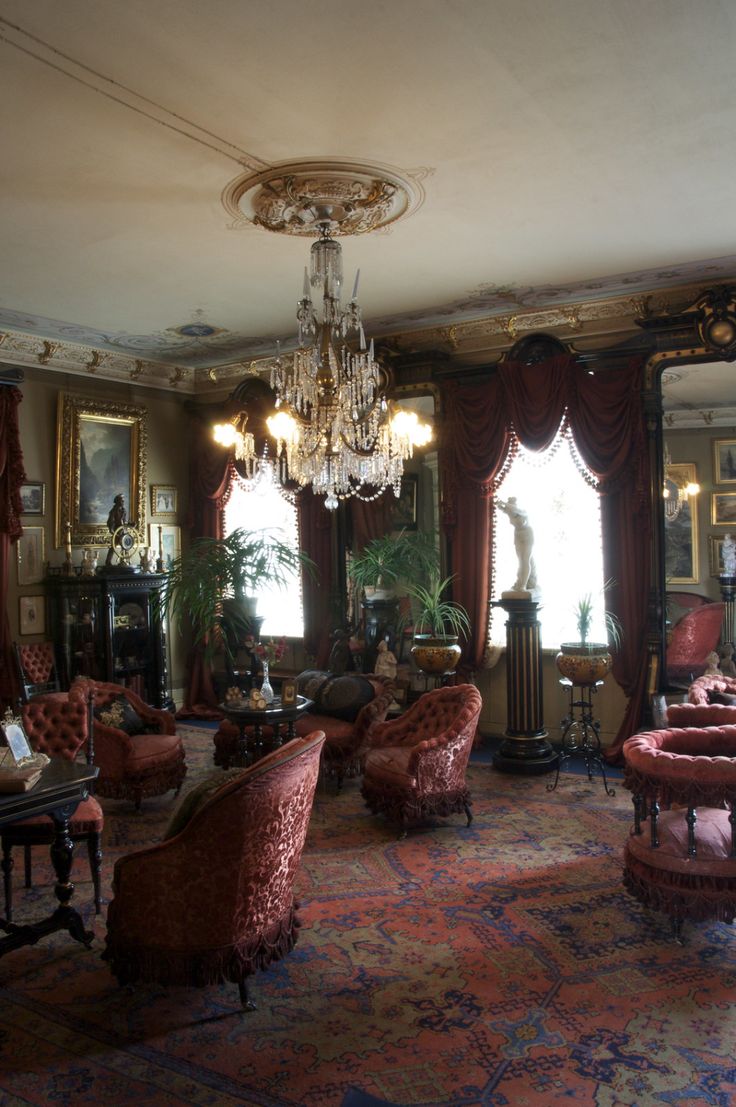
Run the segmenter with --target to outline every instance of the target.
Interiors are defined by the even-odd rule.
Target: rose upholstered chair
[[[33,699],[21,709],[21,721],[33,749],[50,757],[62,757],[72,761],[85,753],[87,762],[92,764],[94,760],[93,744],[89,739],[91,729],[89,700],[83,694],[50,693]],[[25,857],[25,886],[31,888],[31,846],[38,845],[50,846],[54,836],[54,827],[49,815],[40,815],[4,825],[0,833],[2,848],[2,866],[4,879],[5,917],[9,922],[12,918],[12,848],[23,846]],[[79,804],[70,821],[70,834],[73,842],[86,841],[94,891],[95,912],[99,914],[101,907],[100,898],[101,838],[104,820],[102,810],[97,800],[91,795]]]
[[[32,697],[42,694],[61,691],[53,643],[47,641],[21,645],[13,642],[13,652],[21,693],[21,702],[26,705]]]
[[[624,850],[624,884],[641,903],[670,915],[675,934],[679,936],[684,919],[699,921],[711,918],[731,923],[736,915],[736,821],[732,812],[736,793],[736,724],[703,727],[673,727],[636,734],[624,743],[624,784],[633,793],[634,823]]]
[[[248,768],[218,772],[183,797],[163,842],[122,857],[115,866],[104,956],[120,984],[147,983],[200,986],[228,982],[238,983],[242,1005],[252,1009],[246,994],[246,977],[287,954],[296,943],[299,923],[292,889],[306,836],[314,796],[324,735],[318,731],[306,737],[294,739]]]
[[[698,705],[736,703],[736,678],[725,675],[709,674],[696,678],[688,688],[688,702]]]
[[[440,688],[426,693],[402,715],[377,727],[371,740],[371,747],[365,756],[362,794],[371,810],[399,820],[404,830],[409,822],[431,815],[444,815],[465,810],[468,827],[472,820],[470,795],[465,782],[465,773],[482,705],[480,693],[473,685],[465,684]]]
[[[725,604],[713,602],[697,607],[691,610],[676,623],[667,642],[666,653],[667,678],[670,684],[679,687],[687,688],[692,681],[704,673],[709,654],[716,650],[720,637]]]
[[[131,799],[139,811],[143,797],[162,795],[173,788],[177,795],[186,774],[185,754],[181,738],[177,735],[174,716],[169,712],[150,707],[130,689],[121,685],[78,678],[71,688],[93,697],[95,762],[99,769],[95,790],[103,797]]]
[[[363,758],[376,726],[383,722],[394,698],[395,684],[387,678],[371,674],[336,674],[310,669],[297,677],[298,693],[313,701],[312,707],[295,721],[295,735],[302,736],[315,730],[322,730],[326,736],[323,754],[323,765],[326,775],[335,778],[339,791],[345,778],[361,774]],[[227,768],[235,756],[239,729],[233,724],[224,720],[214,736],[215,764]],[[263,734],[267,742],[272,736],[271,727],[263,727]]]

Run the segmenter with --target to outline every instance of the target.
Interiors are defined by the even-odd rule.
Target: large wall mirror
[[[652,383],[661,400],[654,439],[657,451],[657,503],[654,572],[657,610],[660,614],[663,648],[659,689],[679,692],[704,671],[706,656],[720,651],[722,664],[728,667],[729,644],[733,645],[734,584],[729,582],[723,559],[724,538],[731,533],[736,539],[736,364],[718,357],[719,350],[730,360],[736,352],[736,315],[732,290],[718,290],[701,298],[691,311],[679,317],[680,333],[670,317],[664,320],[659,352],[652,358]],[[723,325],[722,340],[714,350],[711,330],[714,320]],[[718,311],[709,313],[708,296]]]

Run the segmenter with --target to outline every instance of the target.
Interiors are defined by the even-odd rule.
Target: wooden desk
[[[32,789],[24,793],[0,794],[0,826],[19,819],[49,813],[54,825],[54,838],[50,852],[56,877],[55,892],[59,905],[49,917],[33,924],[14,924],[0,918],[0,929],[6,931],[6,936],[0,939],[0,956],[28,944],[35,944],[41,937],[60,929],[66,929],[74,939],[89,947],[94,933],[85,930],[83,920],[77,911],[69,905],[75,887],[70,879],[73,856],[73,843],[69,833],[69,822],[79,803],[88,796],[90,785],[100,772],[97,767],[56,758],[43,768],[41,777]]]
[[[267,708],[260,710],[251,708],[246,700],[242,705],[220,704],[219,708],[227,719],[239,728],[237,753],[231,763],[245,768],[263,756],[263,727],[267,725],[273,727],[273,749],[281,745],[280,728],[286,723],[287,739],[292,740],[295,735],[294,725],[297,718],[311,706],[313,701],[302,696],[297,696],[296,703],[285,706],[281,704],[280,698],[276,698]],[[252,737],[248,735],[247,728],[252,728]]]

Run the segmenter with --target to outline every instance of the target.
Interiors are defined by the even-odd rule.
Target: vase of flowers
[[[286,649],[286,639],[283,635],[277,642],[270,638],[267,642],[258,642],[255,647],[255,653],[262,666],[263,672],[263,678],[261,688],[261,694],[269,705],[274,699],[274,692],[269,679],[269,665],[278,663],[282,658]]]

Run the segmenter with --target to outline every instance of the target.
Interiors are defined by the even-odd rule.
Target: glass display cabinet
[[[131,572],[99,573],[93,577],[49,576],[45,582],[50,628],[58,653],[62,686],[68,688],[76,676],[86,676],[96,680],[113,682],[129,687],[151,706],[175,710],[169,689],[166,627],[161,615],[160,598],[166,578],[165,574],[142,574]]]

